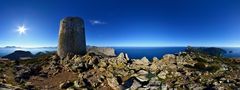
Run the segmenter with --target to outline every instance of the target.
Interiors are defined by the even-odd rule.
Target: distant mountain
[[[22,58],[27,58],[25,57],[32,58],[33,56],[34,55],[30,52],[28,51],[24,51],[19,50],[15,51],[12,53],[8,55],[2,57],[5,58],[12,60],[20,60]]]
[[[198,48],[194,47],[189,47],[191,46],[187,47],[188,48],[184,51],[189,52],[195,52],[199,53],[206,54],[213,56],[220,56],[220,57],[227,53],[227,51],[221,48],[213,47],[196,47]]]
[[[45,48],[50,49],[48,48],[53,49],[58,48],[56,47],[24,47],[12,46],[6,46],[4,47],[0,47],[1,48]]]
[[[35,48],[39,48],[50,49],[56,49],[58,47],[33,47]]]
[[[3,48],[19,48],[21,47],[13,46],[6,46]]]

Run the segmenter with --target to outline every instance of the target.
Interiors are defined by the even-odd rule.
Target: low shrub
[[[183,66],[189,68],[194,68],[192,65],[186,64]]]
[[[204,70],[206,67],[204,63],[200,62],[199,62],[195,64],[194,63],[194,68],[201,70]]]
[[[220,65],[214,64],[212,66],[211,64],[208,68],[207,66],[207,70],[211,72],[215,72],[220,69]]]
[[[207,61],[208,60],[198,57],[196,58],[192,59],[199,62],[203,62],[206,63]]]

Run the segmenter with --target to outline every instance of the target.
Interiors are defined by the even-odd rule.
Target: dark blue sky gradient
[[[194,46],[221,46],[236,47],[240,46],[240,0],[61,0],[0,0],[0,47],[10,45],[29,47],[50,46],[57,46],[58,33],[59,27],[59,21],[66,16],[77,16],[81,17],[85,20],[87,44],[89,45],[104,46],[136,46],[140,47],[153,46],[185,46],[189,45]],[[16,31],[18,26],[24,24],[28,29],[25,35],[19,35]],[[91,24],[91,21],[99,21],[102,23],[95,24]]]

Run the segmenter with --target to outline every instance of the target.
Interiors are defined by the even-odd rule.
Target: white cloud
[[[102,25],[107,23],[99,20],[90,20],[89,22],[93,25]]]

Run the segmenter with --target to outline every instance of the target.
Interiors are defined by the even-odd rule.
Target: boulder
[[[34,85],[30,82],[27,82],[24,84],[25,88],[26,89],[30,90],[34,89]]]
[[[121,53],[117,56],[117,60],[112,60],[117,62],[114,63],[121,64],[126,64],[127,63],[129,59],[127,55],[126,57],[127,54]]]
[[[167,54],[163,56],[163,61],[171,64],[176,63],[176,58],[175,60],[176,56],[173,54]]]
[[[67,17],[63,19],[62,19],[60,23],[59,39],[58,44],[58,52],[57,50],[58,55],[62,58],[66,57],[67,54],[77,54],[82,55],[86,53],[86,42],[85,38],[84,23],[83,19],[82,19],[78,17]]]
[[[80,80],[77,80],[73,82],[75,84],[73,86],[77,88],[79,88],[83,86],[85,86],[85,84],[82,79],[78,79]]]
[[[23,90],[21,87],[17,86],[13,86],[12,84],[8,84],[0,83],[0,90]]]
[[[74,85],[75,84],[69,81],[66,82],[62,83],[59,85],[60,89],[66,89]]]
[[[118,56],[117,58],[121,58],[121,59],[125,58],[124,53],[121,52]]]
[[[146,77],[146,75],[140,75],[135,78],[139,81],[139,82],[144,83],[148,81],[150,80],[148,79],[150,78]]]
[[[136,90],[140,87],[142,86],[141,83],[136,80],[133,80],[132,87],[131,85],[130,90]]]
[[[119,84],[115,78],[107,78],[107,83],[111,88],[113,90],[120,90]]]
[[[102,61],[98,63],[98,66],[103,68],[107,67],[107,64],[103,61]]]
[[[135,60],[134,59],[133,64],[140,65],[148,66],[150,62],[149,61],[146,57],[144,57],[140,60]]]
[[[160,60],[156,57],[153,57],[153,62],[158,62]]]
[[[156,57],[154,57],[150,66],[150,71],[155,72],[157,72],[159,65],[160,67],[159,63],[159,59]]]
[[[162,79],[166,79],[166,77],[169,72],[166,70],[165,71],[161,71],[157,76],[158,76],[158,78]]]
[[[128,54],[126,53],[121,52],[118,56],[117,58],[122,59],[130,60],[129,59]]]
[[[136,78],[139,82],[143,83],[149,81],[149,77],[147,76],[149,76],[149,72],[144,70],[139,70],[137,73]]]
[[[153,77],[153,79],[152,77],[147,85],[147,88],[148,86],[150,90],[159,90],[161,86],[161,82],[162,83],[159,79],[158,81],[158,77]]]
[[[34,76],[39,75],[40,75],[40,72],[42,69],[40,65],[30,65],[29,67],[21,66],[16,66],[15,69],[17,71],[13,72],[15,73],[15,77],[14,77],[16,82],[21,83],[27,81],[31,76],[36,75]]]
[[[139,70],[137,73],[137,74],[142,75],[147,75],[149,73],[147,71],[143,70]]]

